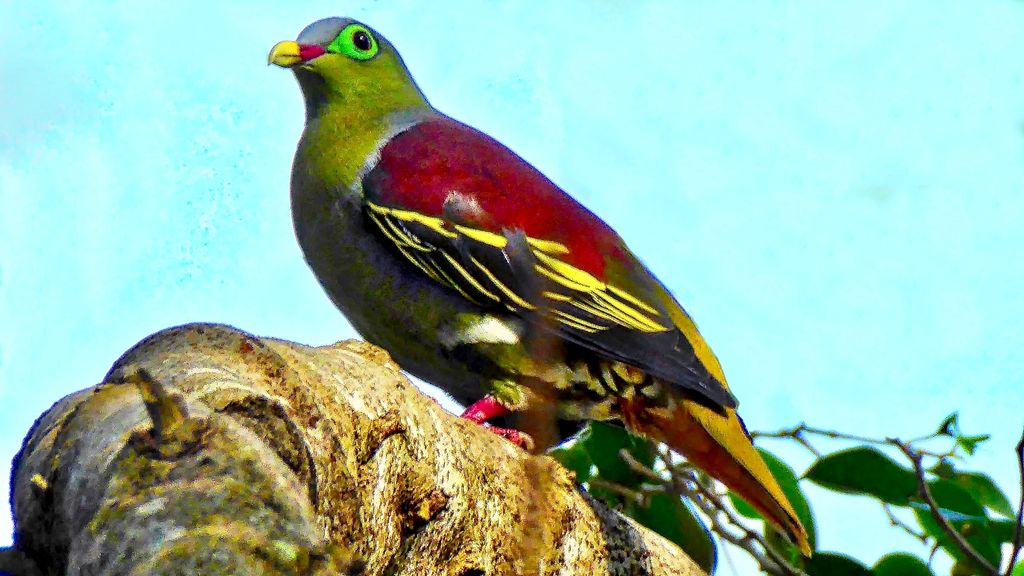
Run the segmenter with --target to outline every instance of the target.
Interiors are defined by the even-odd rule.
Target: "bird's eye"
[[[370,37],[365,31],[359,30],[353,34],[352,38],[354,46],[360,50],[367,51],[372,48],[372,43]]]
[[[335,38],[327,48],[328,52],[341,54],[356,60],[369,60],[379,53],[379,44],[371,31],[366,27],[360,24],[350,24],[344,28],[340,34]]]

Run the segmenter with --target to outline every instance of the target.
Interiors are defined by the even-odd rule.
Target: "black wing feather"
[[[686,337],[669,321],[667,311],[611,288],[599,292],[585,290],[569,275],[563,275],[569,265],[557,258],[557,247],[530,239],[521,231],[506,231],[502,235],[442,219],[368,201],[363,205],[372,230],[390,243],[422,272],[479,305],[542,321],[533,323],[551,330],[567,341],[611,359],[635,366],[656,378],[694,392],[715,405],[731,408],[736,406],[735,398],[702,365]]]

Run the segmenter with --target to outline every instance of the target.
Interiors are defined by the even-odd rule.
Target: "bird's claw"
[[[490,431],[506,439],[527,451],[532,451],[535,445],[532,437],[524,432],[511,428],[496,427],[489,425],[483,426]]]
[[[509,412],[508,408],[492,396],[488,395],[474,403],[461,414],[462,418],[483,426],[487,429],[505,438],[520,447],[531,452],[535,445],[533,439],[527,434],[516,429],[493,426],[485,422],[490,419],[501,416]]]

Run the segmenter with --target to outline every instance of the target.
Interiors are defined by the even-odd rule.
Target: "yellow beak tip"
[[[294,66],[302,62],[299,44],[294,41],[283,41],[275,44],[268,55],[268,65],[275,65],[280,67],[289,68]]]

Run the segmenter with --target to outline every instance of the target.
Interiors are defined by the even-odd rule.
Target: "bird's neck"
[[[306,164],[329,183],[342,184],[346,190],[359,190],[361,177],[371,168],[381,148],[394,136],[415,124],[438,115],[424,100],[422,104],[414,102],[387,112],[359,107],[332,104],[321,107],[318,114],[309,118],[299,146],[297,160]]]
[[[373,76],[353,76],[342,83],[334,82],[343,89],[334,88],[320,75],[296,68],[296,76],[305,98],[307,121],[297,154],[296,165],[303,165],[327,180],[323,183],[335,187],[341,184],[348,190],[358,189],[361,176],[368,168],[365,163],[395,134],[424,119],[437,115],[408,73]]]

